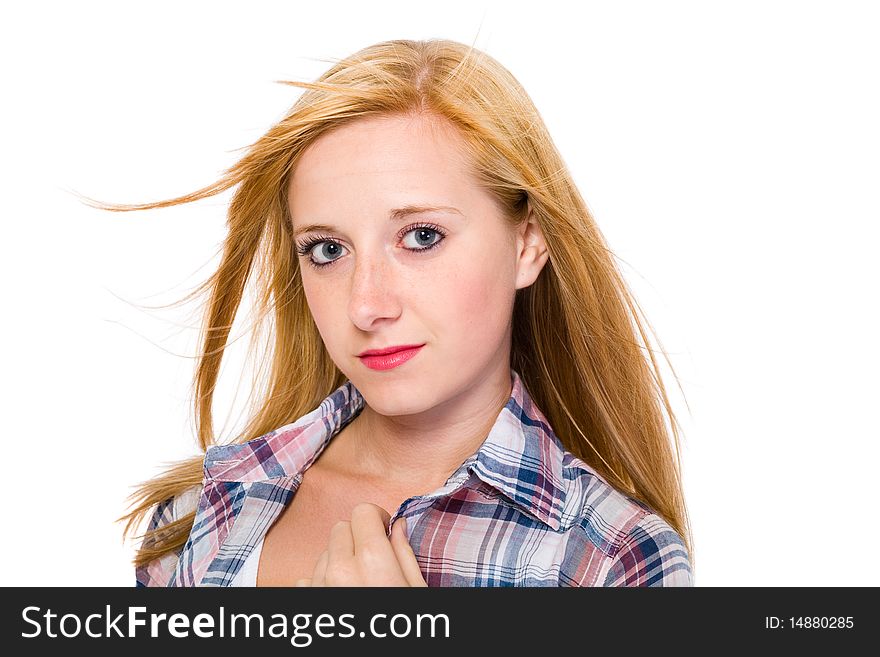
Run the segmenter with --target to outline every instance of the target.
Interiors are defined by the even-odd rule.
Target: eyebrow
[[[441,212],[457,214],[463,216],[462,212],[456,208],[451,206],[431,205],[407,205],[400,208],[392,209],[389,213],[389,220],[394,221],[401,221],[411,215],[435,212]],[[332,226],[324,224],[311,224],[294,230],[294,239],[303,233],[314,232],[331,232],[339,230]]]

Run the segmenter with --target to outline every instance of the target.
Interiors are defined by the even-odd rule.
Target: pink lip
[[[375,370],[388,370],[401,365],[415,356],[425,344],[421,345],[407,345],[391,347],[383,349],[369,350],[362,352],[359,356],[364,364],[368,367]]]

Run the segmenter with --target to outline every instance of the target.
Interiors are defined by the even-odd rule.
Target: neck
[[[454,397],[422,413],[403,416],[383,416],[367,406],[327,448],[327,460],[337,468],[359,478],[379,482],[384,486],[418,489],[423,494],[442,486],[461,464],[478,450],[511,394],[510,367],[505,364],[489,375],[481,377],[478,383]]]

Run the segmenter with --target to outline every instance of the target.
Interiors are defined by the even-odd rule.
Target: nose
[[[373,330],[382,320],[395,319],[400,315],[401,307],[392,266],[382,255],[367,255],[359,254],[352,276],[348,306],[348,313],[351,320],[359,329],[366,331]]]

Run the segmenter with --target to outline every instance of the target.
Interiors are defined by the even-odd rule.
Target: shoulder
[[[150,522],[148,526],[148,530],[158,529],[195,511],[199,500],[202,489],[202,485],[200,484],[187,489],[182,493],[171,497],[160,503],[154,507]]]
[[[646,513],[626,534],[610,563],[602,586],[646,586],[657,587],[680,586],[693,586],[693,579],[689,556],[682,538],[668,523],[655,513]]]
[[[198,485],[188,489],[179,495],[172,498],[172,515],[175,520],[195,511],[200,497],[202,485]]]
[[[567,538],[560,578],[561,586],[693,586],[689,555],[683,539],[664,519],[642,503],[624,494],[609,484],[586,463],[566,452],[563,469],[566,489],[563,517]]]
[[[154,507],[147,527],[147,532],[153,532],[195,511],[200,497],[202,486],[196,485],[175,496],[168,498]],[[176,551],[167,553],[161,557],[136,568],[136,586],[140,587],[168,585],[176,568],[181,548]],[[155,536],[147,534],[142,543],[142,547],[149,547],[155,543]]]

